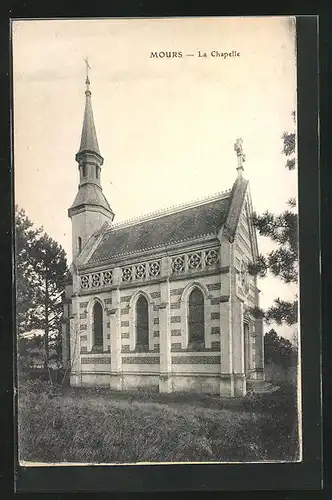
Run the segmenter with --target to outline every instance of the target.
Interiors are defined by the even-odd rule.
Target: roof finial
[[[243,139],[238,137],[234,145],[234,150],[236,151],[238,160],[238,167],[237,165],[238,176],[241,177],[244,169],[243,167],[243,163],[245,160],[245,156],[243,152],[243,146],[242,148],[243,143]]]
[[[86,85],[86,89],[85,94],[88,96],[92,95],[91,94],[90,87],[89,89],[90,84],[89,75],[89,68],[91,71],[91,68],[88,61],[88,57],[86,56],[87,57],[83,57],[83,59],[86,65],[86,79],[85,81]]]

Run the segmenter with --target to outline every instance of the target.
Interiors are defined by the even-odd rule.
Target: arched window
[[[137,350],[141,351],[148,351],[149,345],[149,322],[148,303],[146,298],[141,294],[136,303],[136,340]]]
[[[189,296],[189,300],[188,329],[188,337],[189,347],[204,347],[204,297],[202,292],[198,288],[194,288]]]
[[[103,313],[101,304],[97,301],[96,301],[93,307],[93,347],[102,348],[103,346]]]
[[[87,175],[87,168],[86,164],[83,164],[82,171],[83,178],[84,177],[88,176]]]
[[[95,168],[96,179],[99,179],[99,168],[97,165]]]
[[[78,253],[80,254],[82,250],[82,241],[81,237],[78,237]]]

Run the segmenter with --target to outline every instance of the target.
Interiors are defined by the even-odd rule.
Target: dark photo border
[[[13,387],[15,340],[8,332],[14,331],[14,317],[12,313],[14,304],[13,282],[11,273],[13,234],[13,153],[9,146],[6,155],[0,158],[2,164],[1,200],[4,205],[2,222],[4,248],[0,253],[2,277],[8,289],[1,306],[5,309],[1,314],[1,365],[4,385],[3,409],[1,413],[4,449],[7,459],[2,474],[6,481],[5,491],[10,492],[15,477],[15,491],[19,493],[106,492],[195,492],[224,491],[321,490],[323,475],[322,456],[322,418],[321,395],[322,388],[321,371],[322,333],[320,255],[321,247],[319,143],[318,129],[319,113],[318,97],[319,93],[318,16],[297,17],[298,141],[299,185],[300,286],[301,325],[303,461],[299,463],[220,464],[149,466],[102,466],[80,467],[71,466],[19,467],[16,455],[16,408],[13,416]],[[9,13],[9,18],[92,17],[176,17],[192,15],[205,16],[221,16],[227,13],[208,9],[208,2],[199,10],[191,6],[192,13],[179,2],[177,8],[155,8],[153,14],[143,1],[129,13],[125,5],[114,6],[91,16],[91,8],[89,17],[84,7],[79,14],[70,7],[70,3],[58,2],[56,13],[54,8],[45,5],[28,9],[27,3]],[[2,94],[2,99],[9,97],[7,117],[1,116],[2,136],[6,136],[12,120],[12,96],[8,84],[8,73],[1,72],[9,91]],[[281,1],[279,13],[265,13],[271,15],[295,15],[296,9],[292,12],[282,8]],[[8,19],[6,25],[8,30],[1,30],[2,39],[7,38],[7,52],[8,48],[9,28]],[[235,8],[226,15],[239,16],[244,14]],[[8,52],[2,60],[8,60],[9,76],[11,69],[11,57]],[[250,16],[263,14],[253,11]]]

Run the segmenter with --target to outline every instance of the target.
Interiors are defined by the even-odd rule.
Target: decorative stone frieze
[[[201,250],[170,257],[170,273],[174,275],[183,274],[215,267],[219,264],[219,248],[213,248],[206,250]],[[126,283],[135,282],[145,282],[162,276],[161,260],[153,260],[149,261],[125,266],[118,268],[120,273],[119,278],[120,282]],[[79,276],[80,290],[93,290],[102,288],[108,286],[117,284],[114,275],[114,269],[109,269],[98,272],[85,274]],[[182,290],[173,290],[170,294],[180,294]],[[158,297],[159,292],[152,292],[151,296],[154,294]]]
[[[185,355],[187,356],[172,356],[172,363],[175,364],[220,364],[220,357],[218,356],[191,356]]]
[[[220,334],[220,327],[211,327],[211,334]]]
[[[171,332],[171,336],[181,336],[181,329],[172,329]]]
[[[181,321],[181,316],[172,316],[170,321],[172,322],[170,323],[180,323]]]
[[[99,288],[103,286],[107,286],[112,284],[113,280],[113,270],[111,269],[109,270],[103,271],[95,273],[87,274],[80,276],[80,288],[84,290],[87,289],[92,289]]]
[[[123,357],[122,360],[123,364],[159,364],[160,358],[158,357],[142,357],[137,356],[133,357]]]
[[[209,267],[216,266],[219,262],[219,252],[218,247],[214,249],[205,250],[174,256],[171,260],[171,264],[172,274],[183,274],[191,271],[200,270]]]
[[[81,363],[84,364],[94,364],[92,365],[99,364],[110,364],[111,362],[111,358],[109,357],[85,357],[81,359]]]
[[[122,276],[122,282],[141,281],[145,281],[160,276],[160,260],[153,261],[127,266],[121,268]]]

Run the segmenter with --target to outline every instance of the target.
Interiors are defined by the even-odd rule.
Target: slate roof
[[[135,224],[122,225],[118,228],[114,227],[106,231],[96,249],[89,260],[89,264],[105,261],[111,261],[123,255],[128,255],[149,249],[156,248],[165,248],[182,241],[186,241],[195,240],[204,235],[209,235],[217,237],[222,226],[225,222],[229,211],[231,192],[210,201],[204,202],[164,214],[145,220],[138,220]]]
[[[72,205],[69,210],[85,205],[94,205],[102,207],[108,211],[112,212],[111,208],[106,198],[103,193],[101,188],[97,185],[93,183],[87,183],[80,186],[75,199]]]

